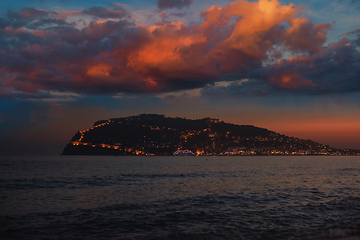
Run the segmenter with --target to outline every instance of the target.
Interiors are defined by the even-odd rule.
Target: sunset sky
[[[232,123],[253,125],[291,136],[310,139],[334,147],[360,149],[360,0],[264,0],[254,1],[238,0],[232,1],[212,0],[126,0],[115,2],[100,0],[15,0],[17,1],[0,1],[0,155],[31,154],[59,154],[77,131],[89,128],[97,120],[149,113],[163,114],[172,117],[183,117],[194,119],[209,117]]]

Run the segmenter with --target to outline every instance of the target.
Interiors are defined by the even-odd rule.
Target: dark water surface
[[[360,157],[322,157],[318,156],[304,157],[163,157],[145,157],[63,156],[55,157],[34,157],[0,158],[0,239],[320,239],[360,239]]]

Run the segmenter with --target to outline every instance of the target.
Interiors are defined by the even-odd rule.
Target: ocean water
[[[353,156],[307,156],[295,157],[277,156],[187,157],[69,156],[50,157],[0,157],[0,239],[278,239],[360,239],[360,157]]]

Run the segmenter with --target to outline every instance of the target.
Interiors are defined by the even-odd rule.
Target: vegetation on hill
[[[70,142],[63,151],[63,155],[178,155],[186,154],[189,155],[284,155],[327,154],[357,154],[356,150],[344,152],[312,141],[290,137],[262,128],[256,127],[249,125],[238,125],[226,123],[217,119],[206,118],[195,120],[191,120],[183,118],[171,118],[163,115],[149,114],[140,114],[142,115],[128,117],[97,121],[92,128],[77,132]]]

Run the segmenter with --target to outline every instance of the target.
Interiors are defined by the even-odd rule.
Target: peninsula
[[[250,125],[239,125],[226,123],[217,119],[208,118],[193,120],[182,118],[173,118],[155,114],[141,114],[141,115],[97,121],[91,128],[77,132],[63,151],[62,155],[359,155],[360,150],[353,150],[335,149],[307,139],[301,139],[287,136],[262,128],[257,127]]]

